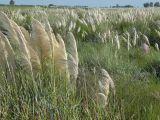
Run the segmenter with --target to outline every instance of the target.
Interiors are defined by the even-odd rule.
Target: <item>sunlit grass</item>
[[[159,68],[154,67],[159,65],[159,52],[155,51],[154,47],[151,47],[149,54],[143,54],[143,52],[139,46],[134,47],[129,51],[127,51],[125,43],[123,43],[120,37],[121,45],[121,49],[117,50],[114,44],[110,42],[102,43],[98,41],[95,41],[101,39],[97,37],[98,32],[103,32],[103,30],[110,29],[117,32],[121,35],[125,32],[130,30],[131,27],[135,27],[140,31],[152,37],[155,33],[147,29],[150,25],[144,23],[138,19],[133,23],[129,21],[127,22],[122,21],[115,25],[118,16],[113,16],[113,21],[106,23],[104,22],[97,26],[97,31],[93,33],[91,26],[86,27],[75,20],[78,26],[81,26],[81,31],[79,32],[72,30],[76,38],[77,42],[79,58],[79,75],[77,81],[81,83],[75,90],[71,85],[67,83],[64,77],[57,75],[53,68],[43,70],[37,74],[35,78],[32,77],[20,68],[19,68],[12,73],[12,79],[8,80],[7,75],[8,68],[4,69],[0,69],[0,119],[5,120],[16,119],[23,120],[29,119],[32,120],[54,120],[52,119],[61,120],[88,120],[92,119],[103,120],[160,120],[160,83],[159,78],[155,72],[159,72]],[[96,104],[94,94],[96,91],[98,76],[98,71],[102,68],[106,69],[114,80],[116,88],[116,94],[110,93],[107,107],[103,108]],[[69,27],[64,28],[64,26],[56,27],[54,21],[57,17],[53,16],[48,16],[54,31],[61,34],[64,39]],[[15,18],[16,23],[23,26],[29,31],[31,30],[30,25],[32,15],[28,15],[24,21],[19,21]],[[85,37],[81,37],[84,30],[88,33]],[[146,22],[150,22],[150,18],[149,20]]]

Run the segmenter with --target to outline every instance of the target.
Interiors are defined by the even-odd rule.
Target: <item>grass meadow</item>
[[[51,65],[50,61],[47,61],[46,67],[42,67],[38,72],[34,73],[34,77],[21,64],[25,61],[20,57],[16,58],[16,68],[9,67],[10,65],[11,54],[7,53],[8,57],[4,57],[4,53],[3,45],[0,44],[0,70],[0,119],[3,120],[83,120],[160,120],[160,53],[159,49],[160,41],[160,8],[135,8],[127,9],[120,8],[116,9],[102,8],[91,8],[87,9],[79,8],[49,8],[33,7],[29,8],[0,6],[0,11],[5,13],[8,17],[8,19],[12,20],[19,26],[21,26],[26,29],[31,37],[32,39],[32,31],[34,31],[34,27],[32,23],[33,18],[38,20],[43,24],[47,20],[55,35],[61,35],[67,50],[68,32],[72,32],[75,38],[77,47],[79,61],[78,64],[78,75],[76,81],[76,85],[73,87],[70,83],[66,82],[68,78],[62,76],[57,73],[55,67]],[[110,89],[107,102],[108,104],[104,107],[100,107],[95,101],[95,93],[98,91],[97,88],[99,77],[99,72],[102,68],[106,70],[114,81],[115,89],[115,95],[112,89]],[[0,30],[4,35],[8,37],[9,41],[13,38],[10,34],[10,30],[3,20],[2,16],[0,16]],[[21,53],[21,49],[18,51],[13,45],[17,42],[13,41],[12,47],[15,52],[15,56]],[[6,58],[4,63],[3,58]],[[39,39],[44,37],[42,35]]]

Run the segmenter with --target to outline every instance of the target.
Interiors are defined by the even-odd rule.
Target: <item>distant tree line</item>
[[[112,6],[112,8],[133,8],[135,6],[129,5],[120,6],[118,3],[116,6]]]
[[[160,7],[160,2],[154,2],[156,3],[151,2],[147,2],[142,5],[145,7]],[[132,8],[135,6],[129,5],[127,5],[121,6],[117,4],[116,6],[112,6],[112,8]],[[10,4],[9,2],[10,5],[15,5],[15,1],[14,0],[10,0]],[[84,8],[88,8],[88,6],[74,6],[75,8],[78,7]],[[55,7],[57,6],[53,4],[49,4],[48,7]],[[64,5],[63,7],[65,7]],[[68,7],[68,6],[67,5],[67,7]]]
[[[144,3],[144,7],[160,7],[160,3],[158,2],[152,3],[154,2],[150,2],[148,3]]]
[[[10,0],[10,5],[15,5],[15,1],[14,0]]]

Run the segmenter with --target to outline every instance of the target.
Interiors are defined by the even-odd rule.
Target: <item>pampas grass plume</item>
[[[155,47],[158,52],[159,50],[159,46],[156,42],[155,44]]]
[[[67,44],[68,60],[68,64],[69,70],[70,75],[73,80],[76,80],[78,75],[78,65],[79,61],[77,47],[76,41],[74,36],[72,32],[69,32],[67,35],[67,42],[66,40]]]

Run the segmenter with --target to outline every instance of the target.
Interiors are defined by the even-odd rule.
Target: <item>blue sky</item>
[[[96,7],[103,6],[112,6],[117,4],[121,5],[125,5],[128,4],[133,5],[139,7],[143,5],[143,3],[147,2],[151,2],[149,1],[153,2],[160,1],[158,0],[149,0],[151,1],[145,0],[15,0],[16,2],[16,4],[28,4],[37,5],[35,4],[42,5],[47,5],[51,3],[57,5],[81,5],[92,6],[90,7],[94,6],[98,6]],[[9,3],[10,0],[0,0],[0,4],[5,4]]]

